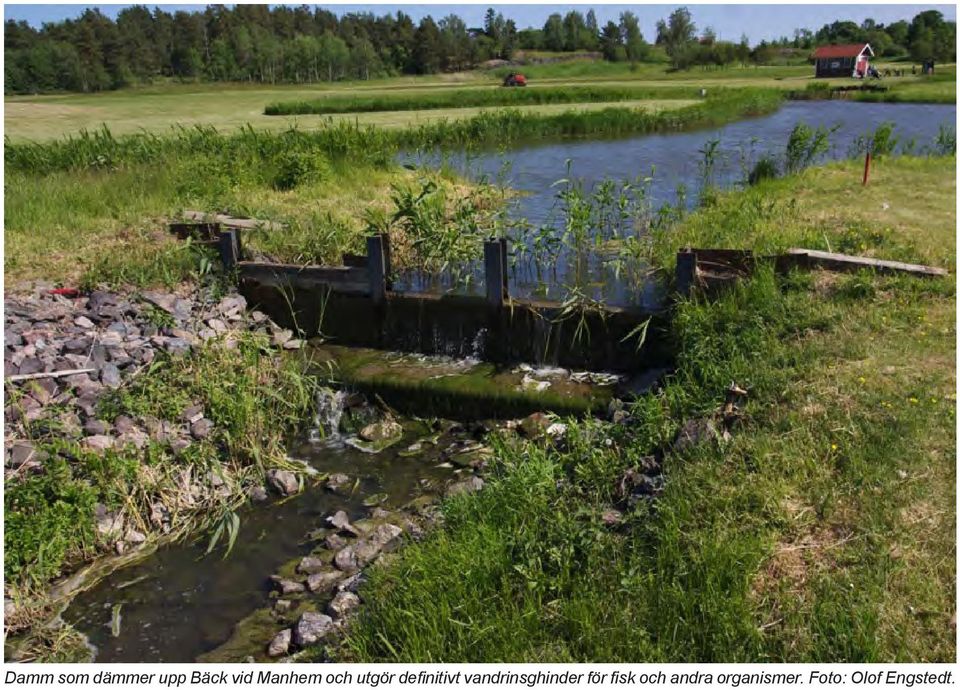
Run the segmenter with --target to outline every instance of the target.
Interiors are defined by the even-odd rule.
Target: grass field
[[[439,93],[468,89],[498,89],[502,70],[421,77],[403,77],[386,80],[313,85],[309,87],[220,84],[174,84],[104,93],[5,97],[5,135],[14,140],[46,140],[107,124],[117,134],[140,131],[167,132],[172,126],[202,124],[230,130],[249,124],[259,128],[283,129],[293,124],[307,128],[318,126],[317,119],[266,117],[263,109],[272,102],[347,98],[352,95],[367,98]],[[555,88],[570,84],[612,88],[766,88],[801,90],[813,81],[808,67],[757,67],[667,72],[663,65],[642,65],[633,70],[629,65],[584,60],[524,67],[532,82],[528,89]],[[935,86],[913,76],[889,81],[895,90],[902,90],[907,97],[938,101],[955,100],[955,80],[938,81]],[[360,122],[396,127],[433,118],[402,111],[389,115],[385,113],[355,116]],[[850,80],[825,80],[832,84],[850,83]],[[953,68],[943,67],[940,74],[951,75]]]
[[[632,409],[633,424],[569,420],[568,438],[560,447],[505,439],[485,491],[447,504],[443,531],[405,550],[391,567],[380,569],[361,593],[366,602],[360,623],[351,629],[343,657],[363,661],[672,661],[952,661],[955,657],[955,361],[956,321],[954,280],[798,273],[781,278],[765,270],[715,301],[689,300],[680,304],[670,336],[675,339],[679,365],[661,393],[642,398]],[[864,191],[858,163],[838,164],[720,196],[713,207],[697,212],[658,240],[657,252],[667,267],[678,246],[741,246],[766,251],[798,245],[955,266],[955,158],[882,160]],[[670,451],[669,443],[682,420],[716,413],[732,380],[749,389],[749,401],[732,438]],[[623,472],[660,447],[667,485],[654,511],[645,502],[626,508],[619,528],[604,528],[600,515],[614,503]]]

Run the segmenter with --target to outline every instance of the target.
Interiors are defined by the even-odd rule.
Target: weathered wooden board
[[[369,273],[366,268],[354,267],[340,267],[300,266],[262,262],[238,262],[236,266],[240,280],[254,281],[261,284],[277,286],[288,285],[303,289],[310,289],[325,286],[343,293],[362,295],[368,295],[370,290]]]
[[[856,271],[864,269],[870,269],[883,273],[907,273],[916,275],[936,277],[949,275],[945,269],[923,265],[914,264],[827,252],[823,251],[799,248],[791,248],[784,254],[777,257],[778,268],[784,269],[793,266],[800,266],[822,268],[835,271]]]
[[[258,219],[246,218],[237,218],[225,214],[211,213],[206,213],[201,211],[189,210],[184,210],[182,216],[184,219],[206,223],[217,223],[229,228],[245,230],[251,230],[255,229],[266,230],[281,230],[286,229],[284,225],[280,223]]]

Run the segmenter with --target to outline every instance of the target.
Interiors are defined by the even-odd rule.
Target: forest
[[[202,11],[169,11],[137,5],[122,9],[114,20],[96,9],[86,9],[78,18],[44,24],[40,29],[9,19],[5,24],[5,93],[93,92],[146,84],[165,79],[208,82],[307,83],[459,71],[517,57],[519,51],[582,52],[610,61],[663,61],[675,69],[718,68],[734,64],[780,64],[806,61],[812,48],[823,43],[869,42],[880,57],[954,62],[956,25],[934,9],[918,13],[912,20],[890,23],[839,21],[815,31],[797,29],[791,37],[750,45],[745,35],[737,42],[719,40],[711,27],[697,28],[688,9],[680,7],[654,26],[646,39],[637,17],[627,10],[601,27],[593,10],[551,14],[541,28],[518,29],[516,22],[489,8],[481,27],[470,27],[454,13],[437,20],[428,15],[417,23],[402,10],[391,14],[349,13],[339,16],[330,10],[312,6],[209,5]]]

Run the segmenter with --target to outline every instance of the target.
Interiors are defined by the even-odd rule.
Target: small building
[[[846,77],[863,78],[868,74],[869,60],[874,54],[869,44],[829,45],[818,47],[813,54],[816,78],[837,77]]]

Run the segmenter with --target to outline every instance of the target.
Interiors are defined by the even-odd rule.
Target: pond
[[[435,153],[422,154],[415,159],[428,165],[446,164],[470,176],[499,181],[520,193],[508,213],[513,220],[525,219],[534,229],[544,225],[562,228],[566,221],[557,196],[569,187],[556,181],[567,177],[589,194],[596,193],[604,181],[646,181],[634,186],[653,215],[664,204],[677,205],[679,189],[684,206],[695,206],[702,186],[704,149],[716,141],[711,177],[714,186],[723,189],[743,183],[756,160],[768,155],[781,160],[791,131],[799,123],[831,129],[829,150],[823,158],[838,159],[850,156],[859,137],[869,138],[880,125],[893,122],[899,150],[929,151],[942,128],[955,129],[956,105],[865,103],[834,100],[787,102],[774,114],[735,122],[718,128],[617,139],[551,141],[497,151],[439,156]],[[654,285],[631,274],[625,281],[622,265],[597,255],[585,256],[566,252],[551,262],[548,270],[531,268],[530,262],[516,262],[511,278],[510,295],[560,298],[572,285],[607,303],[652,305],[659,297]],[[527,252],[538,233],[526,232]]]

